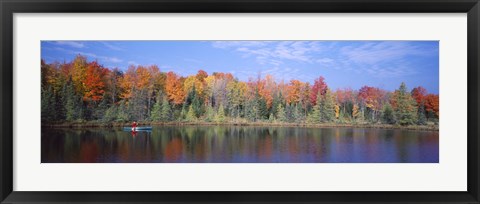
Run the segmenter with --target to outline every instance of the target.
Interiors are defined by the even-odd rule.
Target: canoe
[[[152,130],[152,127],[149,127],[146,126],[142,127],[136,127],[135,130],[132,129],[132,127],[123,127],[124,132],[125,131],[148,131]]]

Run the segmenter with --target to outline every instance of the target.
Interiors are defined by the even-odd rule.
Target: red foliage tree
[[[206,77],[208,77],[207,71],[206,73],[204,70],[199,70],[196,75],[197,80],[201,81],[202,83]]]
[[[378,88],[374,87],[366,86],[364,86],[359,90],[358,97],[359,98],[361,103],[363,103],[366,107],[371,109],[372,110],[373,110],[374,117],[382,107],[382,99],[385,94],[385,92]]]
[[[416,101],[419,106],[423,101],[424,101],[425,97],[427,94],[427,90],[421,86],[414,88],[411,92],[412,96]]]
[[[315,79],[313,86],[311,87],[310,96],[310,101],[312,105],[316,105],[317,96],[320,92],[321,96],[325,94],[328,87],[323,76],[318,77],[320,78]]]

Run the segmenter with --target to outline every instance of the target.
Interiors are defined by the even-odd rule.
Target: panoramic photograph
[[[439,163],[439,41],[140,41],[41,41],[41,163]]]

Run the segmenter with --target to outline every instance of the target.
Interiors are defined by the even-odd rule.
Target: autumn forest
[[[41,113],[42,125],[73,122],[78,123],[94,122],[105,124],[137,121],[147,123],[204,123],[227,124],[303,124],[307,125],[336,124],[355,125],[359,124],[388,125],[400,127],[423,126],[431,126],[438,127],[439,117],[439,95],[430,93],[423,87],[410,87],[404,83],[398,84],[397,90],[389,91],[376,87],[364,86],[357,90],[346,88],[332,90],[328,84],[328,78],[317,76],[313,83],[296,80],[283,81],[272,76],[259,74],[245,81],[241,81],[231,73],[217,72],[209,73],[199,69],[195,75],[184,76],[171,71],[166,72],[153,65],[148,66],[132,65],[125,71],[115,68],[105,67],[97,61],[92,61],[81,55],[77,55],[72,61],[60,63],[56,62],[48,64],[42,59],[41,64]]]

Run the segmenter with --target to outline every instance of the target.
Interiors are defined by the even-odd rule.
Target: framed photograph
[[[1,1],[1,70],[1,203],[40,203],[69,202],[94,203],[174,203],[244,202],[249,203],[368,203],[372,202],[433,203],[479,203],[478,134],[479,5],[478,0],[389,1],[349,0],[336,2],[317,0],[295,2],[287,0],[233,1],[101,1],[76,2],[39,0],[35,1]]]

